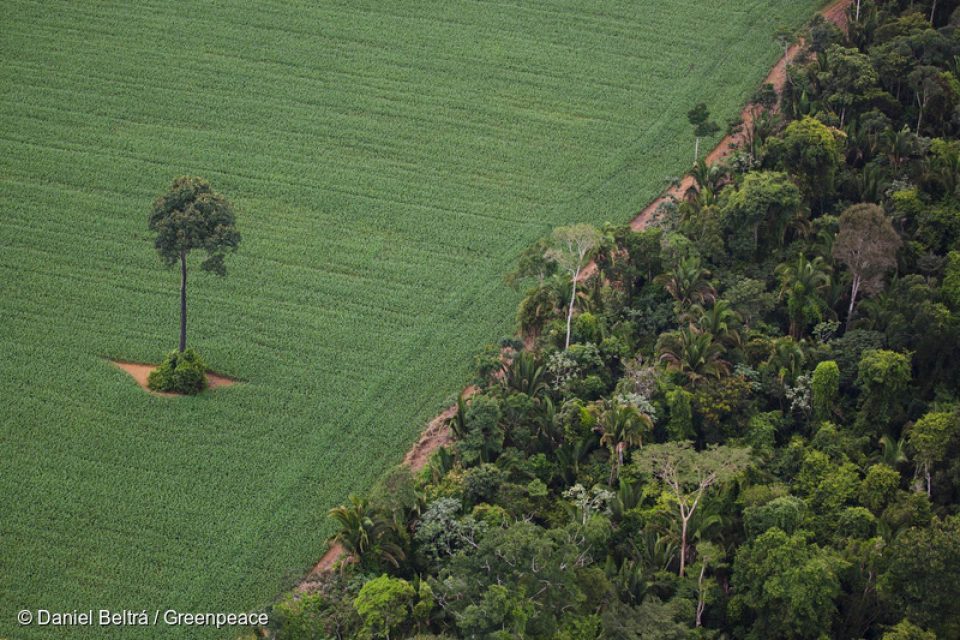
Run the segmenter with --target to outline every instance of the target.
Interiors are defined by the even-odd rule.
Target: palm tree
[[[657,348],[660,361],[665,363],[668,369],[684,374],[692,382],[696,382],[707,376],[719,378],[729,371],[729,363],[722,358],[724,351],[722,345],[715,341],[711,333],[703,331],[690,324],[673,332],[664,333],[660,337]]]
[[[350,504],[336,507],[329,511],[329,516],[337,522],[340,528],[330,539],[331,542],[340,544],[352,557],[361,562],[372,555],[377,560],[384,560],[397,568],[405,557],[402,548],[394,542],[390,524],[370,508],[366,500],[350,495],[349,500]]]
[[[681,260],[672,271],[664,272],[655,278],[655,282],[662,285],[669,294],[677,301],[681,308],[686,308],[695,303],[703,304],[716,299],[716,291],[709,281],[710,272],[702,266],[699,257],[691,256]]]
[[[701,158],[696,163],[690,173],[696,182],[698,190],[708,189],[714,193],[719,193],[722,187],[728,180],[730,174],[721,164],[707,164],[705,159]]]
[[[784,263],[778,266],[776,272],[781,282],[780,299],[787,298],[790,321],[789,334],[796,339],[800,339],[808,324],[815,320],[822,320],[823,309],[826,305],[819,294],[829,288],[831,268],[819,255],[811,261],[807,260],[803,254],[799,254],[795,263]]]
[[[888,158],[891,164],[898,172],[905,161],[917,151],[917,137],[905,124],[900,131],[889,129],[885,132],[884,140],[887,151]]]
[[[742,321],[740,314],[735,311],[729,301],[719,298],[708,310],[699,304],[692,305],[688,311],[680,317],[681,321],[695,325],[700,331],[712,334],[727,346],[734,346],[740,344],[740,335],[736,328]]]
[[[652,431],[653,423],[651,417],[633,406],[623,405],[609,399],[603,401],[599,406],[599,414],[596,429],[601,435],[600,443],[611,451],[612,469],[610,479],[612,487],[624,462],[625,453],[629,446],[642,446],[644,433]]]
[[[500,384],[506,390],[518,393],[522,393],[534,398],[544,395],[548,391],[548,386],[544,378],[544,368],[535,355],[527,351],[520,351],[508,362],[504,362],[501,367]]]
[[[801,344],[788,335],[773,341],[770,354],[765,364],[771,369],[777,371],[777,377],[781,384],[794,381],[801,372],[806,357]]]
[[[908,462],[909,458],[906,453],[906,438],[901,438],[895,441],[889,434],[885,434],[880,438],[881,452],[878,457],[878,461],[894,469]]]
[[[466,421],[466,412],[467,408],[465,395],[462,391],[458,396],[456,406],[456,410],[447,421],[447,425],[450,429],[456,439],[461,440],[465,438],[467,434]]]

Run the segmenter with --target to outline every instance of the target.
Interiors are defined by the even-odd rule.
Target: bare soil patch
[[[168,397],[180,397],[182,394],[166,392],[158,392],[150,389],[147,385],[148,376],[150,372],[157,368],[158,365],[138,363],[114,360],[109,360],[112,364],[129,374],[137,383],[142,388],[146,391],[157,396]],[[208,389],[213,389],[233,385],[238,381],[216,373],[211,371],[207,371]]]

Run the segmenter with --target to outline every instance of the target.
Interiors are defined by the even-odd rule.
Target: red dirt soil
[[[452,442],[452,436],[446,422],[458,411],[454,404],[430,421],[418,440],[406,454],[403,462],[416,472],[423,468],[437,449]],[[675,186],[667,190],[638,213],[630,223],[631,229],[641,231],[648,225],[657,209],[663,203],[679,199],[695,184],[693,177],[688,174]],[[332,570],[346,554],[346,550],[338,543],[333,543],[306,577],[296,587],[296,592],[311,592],[316,584],[315,578],[320,574]],[[779,96],[786,81],[788,65],[801,50],[804,44],[802,40],[788,48],[785,56],[779,60],[763,82],[771,84]],[[744,139],[744,133],[737,133],[725,137],[706,157],[707,164],[713,164],[729,156]],[[847,17],[846,10],[854,0],[837,0],[822,10],[820,14],[841,28],[846,27]],[[741,113],[744,124],[740,131],[747,131],[755,113],[748,105]],[[596,263],[589,263],[580,274],[581,281],[596,271]],[[463,396],[468,397],[478,390],[474,387],[467,387]]]
[[[158,365],[144,364],[110,360],[112,364],[129,374],[137,383],[142,388],[152,394],[164,397],[179,397],[184,394],[180,394],[167,392],[160,392],[149,389],[147,382],[149,373],[155,369]],[[207,376],[209,389],[233,385],[237,381],[227,377],[208,371]]]

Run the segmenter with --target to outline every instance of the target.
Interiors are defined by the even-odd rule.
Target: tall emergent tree
[[[650,444],[633,459],[637,470],[653,475],[669,492],[677,505],[681,531],[679,576],[684,577],[687,555],[689,523],[695,512],[702,503],[705,493],[712,487],[733,479],[750,465],[749,449],[724,445],[712,447],[698,453],[689,442],[671,441],[661,444]]]
[[[186,348],[187,298],[187,257],[193,249],[202,249],[206,251],[207,257],[201,265],[202,269],[222,276],[226,274],[224,259],[227,252],[236,251],[241,237],[235,226],[235,216],[232,206],[224,197],[213,190],[205,179],[197,177],[180,177],[175,179],[169,190],[155,201],[149,219],[149,228],[156,233],[155,247],[167,266],[172,266],[179,262],[181,271],[179,352],[184,352]]]
[[[688,120],[694,128],[695,138],[695,145],[694,164],[699,158],[699,150],[701,139],[715,134],[720,131],[720,127],[715,121],[711,120],[709,111],[705,103],[701,102],[688,112]]]
[[[589,254],[599,246],[601,238],[600,232],[594,227],[588,224],[577,224],[572,226],[556,228],[552,234],[550,246],[545,253],[545,257],[555,263],[563,271],[571,276],[571,295],[567,315],[565,349],[569,348],[571,336],[571,328],[578,280],[583,269],[586,265]]]
[[[857,204],[848,208],[841,214],[839,231],[834,242],[832,250],[833,257],[846,265],[850,270],[852,279],[847,321],[848,328],[853,315],[859,292],[874,293],[883,289],[885,273],[897,265],[896,253],[901,244],[900,237],[881,208],[874,204]]]

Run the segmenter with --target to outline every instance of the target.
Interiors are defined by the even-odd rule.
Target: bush
[[[190,395],[199,393],[207,388],[206,365],[197,352],[192,349],[188,349],[183,352],[175,351],[169,353],[160,365],[148,375],[148,387],[154,391],[178,393]]]

